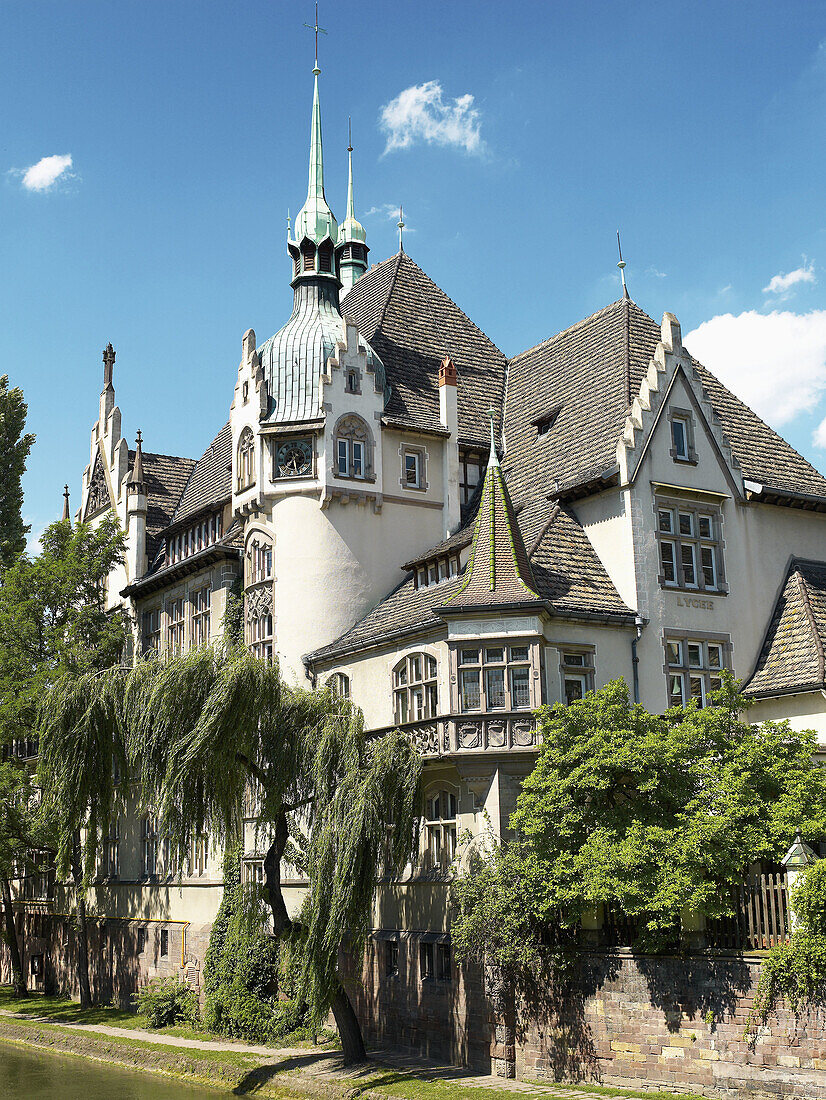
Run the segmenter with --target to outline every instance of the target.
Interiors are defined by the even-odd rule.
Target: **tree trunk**
[[[279,939],[286,935],[293,927],[282,895],[280,875],[280,864],[289,836],[286,813],[280,813],[275,823],[275,833],[273,841],[265,856],[264,865],[266,896],[272,912],[275,935]],[[366,1053],[360,1025],[345,988],[340,984],[330,1007],[335,1020],[341,1042],[344,1063],[348,1065],[366,1061]]]
[[[6,876],[1,876],[0,881],[0,886],[2,893],[6,938],[9,948],[12,970],[13,994],[16,998],[26,996],[28,991],[26,982],[15,924],[10,882]]]
[[[89,970],[88,939],[88,929],[83,880],[83,873],[80,840],[80,836],[76,833],[72,846],[71,866],[76,895],[77,916],[78,975],[80,994],[80,1007],[84,1009],[92,1008],[92,1003]]]

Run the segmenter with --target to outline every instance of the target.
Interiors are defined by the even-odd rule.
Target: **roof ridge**
[[[177,461],[190,462],[197,463],[198,460],[182,455],[172,455],[160,452],[148,452],[142,450],[142,456],[144,460],[148,457],[153,457],[168,458]],[[129,454],[133,456],[135,452],[134,448],[129,449]]]
[[[534,345],[525,349],[509,359],[509,362],[515,362],[530,353],[535,351],[544,345],[549,344],[583,327],[594,320],[607,314],[618,306],[623,306],[626,302],[628,306],[633,305],[645,316],[655,324],[656,324],[633,300],[629,299],[619,299],[603,307],[592,314],[580,320],[555,334],[545,338]]]

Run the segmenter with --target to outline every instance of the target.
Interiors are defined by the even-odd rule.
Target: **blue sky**
[[[826,139],[826,2],[610,3],[346,2],[322,2],[320,52],[327,197],[340,219],[345,201],[347,116],[353,118],[357,212],[367,226],[373,262],[396,252],[395,208],[404,203],[407,251],[508,354],[516,354],[618,297],[615,230],[621,228],[631,295],[656,319],[668,308],[679,317],[688,346],[818,466],[826,468]],[[0,178],[0,369],[25,389],[37,439],[26,480],[26,515],[36,531],[59,514],[64,480],[76,506],[102,379],[101,350],[110,339],[117,349],[116,390],[128,439],[141,427],[147,449],[198,456],[228,416],[244,329],[252,326],[262,342],[285,322],[292,304],[284,240],[286,211],[299,209],[305,194],[311,87],[313,6],[307,1],[3,0],[2,23]]]

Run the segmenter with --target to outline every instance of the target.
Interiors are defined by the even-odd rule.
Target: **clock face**
[[[283,477],[290,477],[310,475],[312,468],[313,448],[311,442],[305,439],[287,441],[279,446],[277,456],[278,476]]]

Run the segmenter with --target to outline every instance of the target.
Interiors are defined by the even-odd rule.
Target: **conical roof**
[[[475,526],[470,558],[461,584],[456,594],[445,602],[444,612],[471,608],[541,602],[536,582],[497,455],[493,430],[491,425],[491,451]]]
[[[323,152],[318,78],[320,71],[317,67],[314,71],[314,91],[311,125],[308,192],[305,203],[297,215],[294,229],[296,242],[309,237],[316,245],[329,237],[332,242],[336,242],[338,233],[336,220],[326,200],[324,188],[323,169]]]

